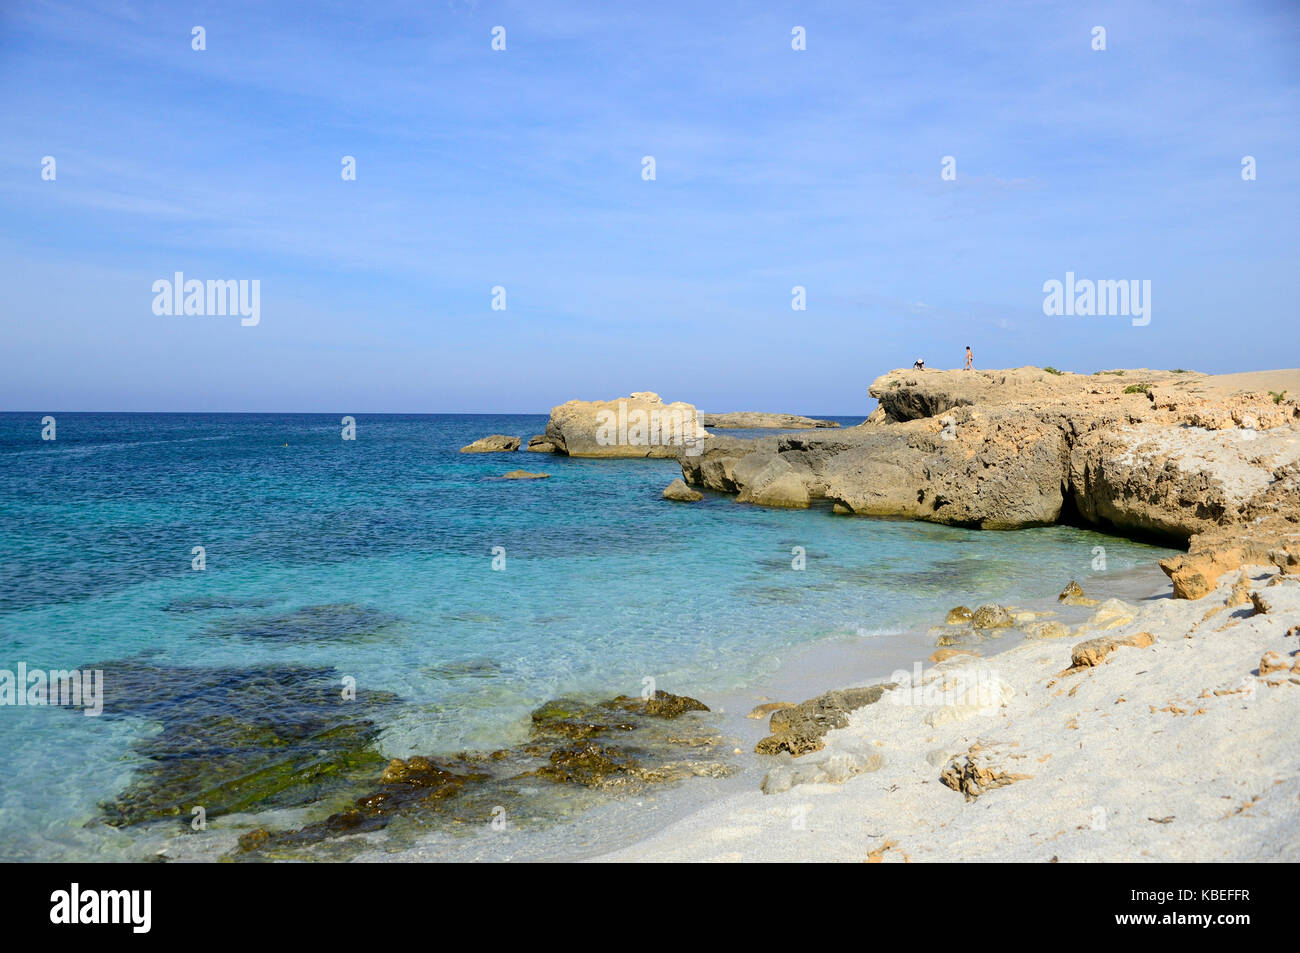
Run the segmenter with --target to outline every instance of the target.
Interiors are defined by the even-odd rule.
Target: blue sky
[[[0,328],[0,409],[387,412],[543,412],[568,398],[606,398],[646,388],[711,409],[860,414],[872,378],[922,355],[931,366],[958,366],[969,343],[980,367],[1048,365],[1085,372],[1124,365],[1223,371],[1300,366],[1300,3],[1265,3],[551,3],[9,3],[0,8]],[[1044,316],[1042,283],[1070,271],[1081,277],[1152,281],[1152,319]],[[261,321],[152,314],[152,283],[179,271],[192,278],[261,280]],[[807,311],[790,309],[792,286],[807,288]],[[357,181],[341,180],[342,156],[356,156]],[[1242,181],[1242,156],[1256,157],[1258,180]],[[957,180],[940,179],[942,156],[956,157]],[[642,181],[642,156],[655,156],[657,180]],[[204,26],[207,50],[191,50],[192,26]],[[807,50],[791,50],[793,26],[806,28]],[[1093,26],[1106,27],[1106,51],[1091,49]],[[44,155],[56,157],[57,179],[41,180]],[[490,49],[495,25],[506,27],[506,51]],[[490,309],[496,285],[506,287],[507,310]]]

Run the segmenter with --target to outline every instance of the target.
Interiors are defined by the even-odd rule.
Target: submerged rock
[[[296,857],[301,850],[345,835],[383,830],[400,821],[418,831],[434,823],[462,831],[507,815],[515,825],[537,823],[569,814],[590,802],[576,798],[575,788],[595,796],[639,792],[647,786],[697,776],[723,777],[734,769],[720,758],[726,746],[710,724],[697,722],[684,729],[668,727],[680,724],[692,712],[709,712],[706,705],[694,698],[659,691],[647,698],[624,696],[596,702],[565,698],[548,701],[532,712],[530,737],[525,743],[484,754],[465,752],[456,755],[391,760],[379,778],[379,787],[328,817],[295,830],[275,832],[260,828],[240,838],[239,853],[268,857]]]
[[[1025,628],[1026,637],[1034,639],[1054,639],[1066,637],[1072,633],[1069,627],[1059,621],[1046,621],[1031,624]]]
[[[331,669],[298,667],[206,668],[167,667],[126,660],[95,665],[105,672],[105,717],[132,716],[161,724],[160,730],[135,742],[132,747],[140,762],[127,788],[101,807],[106,822],[117,827],[168,817],[189,818],[193,807],[202,806],[209,817],[261,808],[296,807],[347,795],[383,763],[374,746],[379,732],[374,716],[398,699],[389,693],[358,691],[354,701],[342,698],[340,674]]]
[[[374,608],[351,603],[341,603],[309,606],[281,614],[237,617],[216,622],[200,633],[204,637],[245,639],[252,641],[295,643],[352,643],[377,638],[385,638],[395,633],[395,627],[404,620],[399,616]]]
[[[770,716],[773,712],[795,707],[795,703],[785,702],[771,702],[756,706],[746,717],[750,719],[757,719]]]
[[[550,478],[550,473],[538,473],[527,471],[520,469],[516,469],[503,475],[502,479],[513,480],[533,480],[546,479]]]

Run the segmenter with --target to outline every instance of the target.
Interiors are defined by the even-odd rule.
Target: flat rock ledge
[[[832,429],[841,427],[840,422],[791,414],[748,412],[735,412],[718,414],[701,414],[701,421],[704,427],[720,429]]]
[[[479,439],[461,448],[460,453],[467,453],[511,452],[518,450],[521,444],[521,438],[511,436],[496,434]]]

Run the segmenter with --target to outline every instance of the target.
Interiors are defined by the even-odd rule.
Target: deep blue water
[[[936,613],[956,603],[1053,596],[1065,579],[1088,573],[1094,545],[1105,544],[1110,570],[1149,562],[1160,550],[1067,527],[997,533],[751,507],[714,494],[692,506],[664,502],[659,493],[681,471],[673,461],[592,461],[529,453],[461,455],[457,448],[487,433],[540,434],[545,415],[358,415],[355,441],[342,441],[340,415],[56,414],[57,440],[41,440],[41,414],[0,414],[0,668],[81,666],[134,657],[176,666],[241,666],[287,663],[327,666],[404,700],[386,718],[382,742],[385,756],[496,746],[522,739],[530,709],[547,698],[578,692],[637,693],[648,675],[661,687],[698,696],[763,681],[792,647],[859,631],[868,650],[871,634],[934,622]],[[83,828],[99,801],[128,784],[134,769],[131,741],[155,727],[142,720],[87,718],[57,708],[0,708],[0,857],[85,856],[101,843]],[[504,481],[499,475],[518,467],[552,473],[549,481]],[[195,545],[206,548],[206,570],[191,569]],[[806,550],[806,569],[793,570],[794,546]],[[504,549],[504,570],[493,570],[494,546]]]

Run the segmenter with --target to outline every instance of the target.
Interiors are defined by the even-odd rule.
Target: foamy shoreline
[[[1280,575],[1275,567],[1249,567],[1250,588],[1269,610],[1261,613],[1252,602],[1227,607],[1238,572],[1223,575],[1218,590],[1199,600],[1173,600],[1171,586],[1133,606],[1133,620],[1110,628],[1087,626],[1065,638],[1025,641],[985,658],[960,657],[926,668],[920,689],[951,685],[957,676],[1006,688],[985,710],[960,706],[937,716],[927,692],[900,688],[852,714],[849,726],[826,735],[826,750],[785,761],[796,776],[802,764],[837,759],[843,765],[879,764],[840,783],[798,783],[782,793],[764,794],[756,788],[728,795],[624,849],[595,857],[603,861],[865,861],[1002,860],[1025,861],[1247,861],[1300,859],[1300,751],[1285,734],[1300,714],[1300,638],[1286,633],[1300,622],[1300,577]],[[1146,632],[1155,638],[1150,647],[1119,646],[1097,665],[1066,674],[1074,646],[1099,637],[1127,638]],[[952,764],[973,779],[1026,775],[968,798],[940,781]],[[1259,676],[1261,658],[1268,651],[1283,669]],[[870,681],[847,678],[820,690]]]

